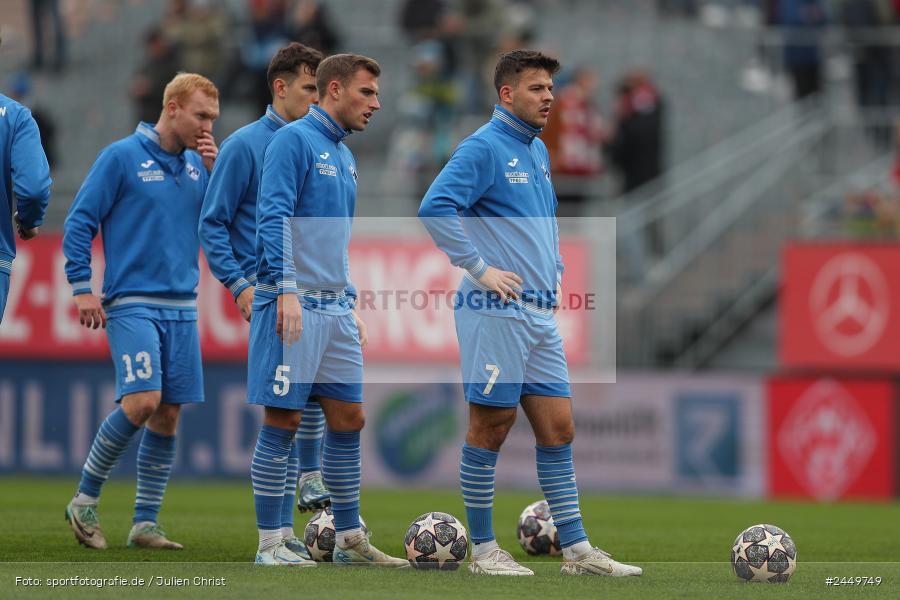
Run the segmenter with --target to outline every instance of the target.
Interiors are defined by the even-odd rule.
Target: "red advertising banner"
[[[877,245],[842,243],[793,243],[786,248],[783,258],[782,290],[780,300],[780,354],[782,362],[786,367],[855,370],[877,370],[900,371],[900,245]]]
[[[458,353],[452,310],[447,305],[463,273],[449,264],[446,256],[428,241],[364,237],[355,239],[350,248],[351,276],[360,293],[360,314],[368,325],[369,343],[364,352],[368,363],[455,363]],[[94,359],[109,357],[105,333],[81,327],[71,296],[71,289],[66,280],[60,236],[47,235],[19,245],[7,305],[0,331],[0,357],[32,358]],[[230,293],[211,275],[202,256],[198,290],[199,322],[204,360],[245,361],[249,326],[240,316]],[[566,266],[564,281],[565,308],[556,313],[570,363],[576,366],[587,362],[590,330],[589,254],[586,242],[565,239],[560,246]],[[103,266],[102,248],[95,243],[93,264],[95,293],[101,289]]]
[[[805,497],[826,501],[841,499],[890,499],[895,491],[896,464],[898,459],[894,443],[897,428],[896,385],[891,381],[882,379],[776,378],[768,382],[769,442],[769,493],[774,496]]]

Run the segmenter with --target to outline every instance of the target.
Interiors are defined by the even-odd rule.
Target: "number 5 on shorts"
[[[274,376],[275,382],[273,385],[273,391],[276,396],[287,396],[290,386],[290,382],[286,374],[290,372],[290,366],[286,365],[277,365]]]
[[[499,367],[495,365],[491,364],[486,364],[484,369],[491,372],[489,379],[482,393],[486,396],[489,395],[499,375],[500,371]]]

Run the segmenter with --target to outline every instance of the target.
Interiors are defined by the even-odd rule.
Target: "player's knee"
[[[556,432],[556,436],[557,440],[555,445],[563,445],[570,444],[574,441],[575,433],[574,429],[574,425],[570,423]]]
[[[467,443],[473,446],[488,449],[494,451],[498,451],[504,442],[514,422],[514,418],[508,421],[497,421],[476,427],[470,427],[469,435],[467,437]]]
[[[149,391],[130,394],[123,397],[121,403],[123,410],[131,422],[137,425],[142,425],[153,416],[155,412],[160,405],[161,395],[160,391]]]
[[[178,420],[180,412],[180,405],[174,404],[159,404],[158,408],[147,421],[147,426],[154,431],[162,435],[176,435]]]
[[[536,441],[538,445],[545,446],[559,446],[573,443],[575,435],[574,425],[571,421],[566,423],[555,424],[551,430],[541,435],[536,436]]]
[[[361,431],[365,425],[365,417],[361,409],[341,415],[329,422],[329,427],[332,431],[339,432],[348,432]]]
[[[299,427],[302,417],[302,411],[275,408],[271,407],[267,407],[265,411],[264,424],[273,427],[292,431],[296,431]]]

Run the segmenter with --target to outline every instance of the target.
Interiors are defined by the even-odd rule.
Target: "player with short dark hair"
[[[557,202],[551,181],[549,155],[538,135],[547,122],[553,99],[553,76],[560,66],[556,60],[533,50],[518,50],[502,55],[496,68],[495,82],[500,100],[489,122],[463,141],[428,190],[418,213],[437,245],[448,254],[453,264],[467,270],[458,290],[461,301],[455,312],[465,396],[469,404],[469,424],[460,464],[460,482],[473,546],[470,569],[473,573],[496,575],[534,575],[497,545],[492,524],[495,467],[499,451],[521,405],[535,433],[538,479],[556,525],[565,560],[561,571],[567,574],[640,575],[642,569],[616,562],[607,553],[590,545],[582,524],[572,456],[574,428],[567,364],[554,313],[560,291],[563,270],[556,217]]]
[[[305,116],[311,104],[318,102],[315,81],[316,70],[323,57],[319,51],[295,42],[280,49],[270,61],[267,78],[272,95],[272,103],[261,118],[235,132],[224,141],[211,176],[202,210],[199,231],[200,239],[212,273],[230,290],[243,317],[250,322],[256,278],[256,207],[260,173],[265,149],[274,133],[285,125]],[[293,530],[293,503],[300,474],[299,509],[305,511],[323,508],[330,503],[330,498],[322,480],[320,460],[322,439],[324,432],[324,414],[316,401],[307,405],[288,463],[288,476],[281,513],[282,536],[288,549],[311,561],[303,541],[297,538]]]
[[[370,544],[359,522],[360,434],[364,421],[362,406],[362,347],[366,342],[366,328],[354,309],[356,292],[349,279],[348,247],[356,200],[357,174],[354,157],[342,141],[350,132],[364,130],[375,111],[379,109],[377,77],[381,69],[374,60],[356,55],[341,54],[324,59],[316,71],[319,104],[311,106],[306,117],[280,128],[273,136],[264,154],[257,208],[257,283],[253,306],[248,363],[248,403],[265,406],[265,414],[252,459],[251,474],[259,538],[256,565],[314,566],[286,549],[279,528],[291,444],[309,398],[317,398],[325,414],[327,423],[322,463],[324,481],[330,491],[336,538],[333,559],[336,564],[377,564],[390,567],[408,567],[408,561],[386,555]]]
[[[16,252],[14,228],[22,241],[34,238],[38,233],[50,196],[51,179],[47,157],[42,147],[38,126],[28,108],[6,96],[0,94],[0,142],[2,149],[0,156],[0,172],[3,178],[3,185],[0,189],[0,232],[0,322],[2,319],[9,290],[10,275]],[[12,204],[15,195],[15,208]]]
[[[203,403],[203,379],[197,319],[196,290],[199,278],[199,240],[197,232],[201,206],[211,170],[218,152],[211,129],[219,114],[218,91],[212,82],[200,75],[181,72],[166,87],[161,114],[156,124],[141,122],[133,135],[107,146],[98,156],[76,197],[64,224],[63,250],[67,260],[65,268],[82,324],[90,328],[106,327],[116,374],[116,408],[101,424],[84,466],[77,493],[66,508],[66,517],[78,541],[89,548],[104,549],[108,544],[100,528],[97,509],[102,486],[137,432],[144,427],[137,459],[137,493],[132,528],[128,536],[127,547],[181,549],[181,544],[169,540],[156,522],[176,454],[176,430],[182,404]],[[105,261],[102,295],[96,296],[91,289],[91,242],[101,230]]]

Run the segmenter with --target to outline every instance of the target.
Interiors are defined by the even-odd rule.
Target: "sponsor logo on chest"
[[[337,169],[335,165],[329,163],[316,161],[315,163],[315,167],[320,175],[330,176],[333,177],[337,177]],[[318,157],[323,161],[328,159],[331,154],[327,152],[322,153]]]
[[[144,182],[157,182],[164,181],[165,178],[163,170],[158,168],[154,169],[150,168],[155,164],[155,160],[150,159],[140,164],[141,170],[137,171],[137,176]]]
[[[192,165],[188,164],[186,167],[186,171],[189,177],[194,181],[198,181],[200,177],[200,172],[198,168]]]
[[[528,171],[510,170],[504,172],[504,174],[510,184],[527,184],[529,181],[529,175]],[[506,163],[508,167],[515,168],[520,160],[516,157]]]

